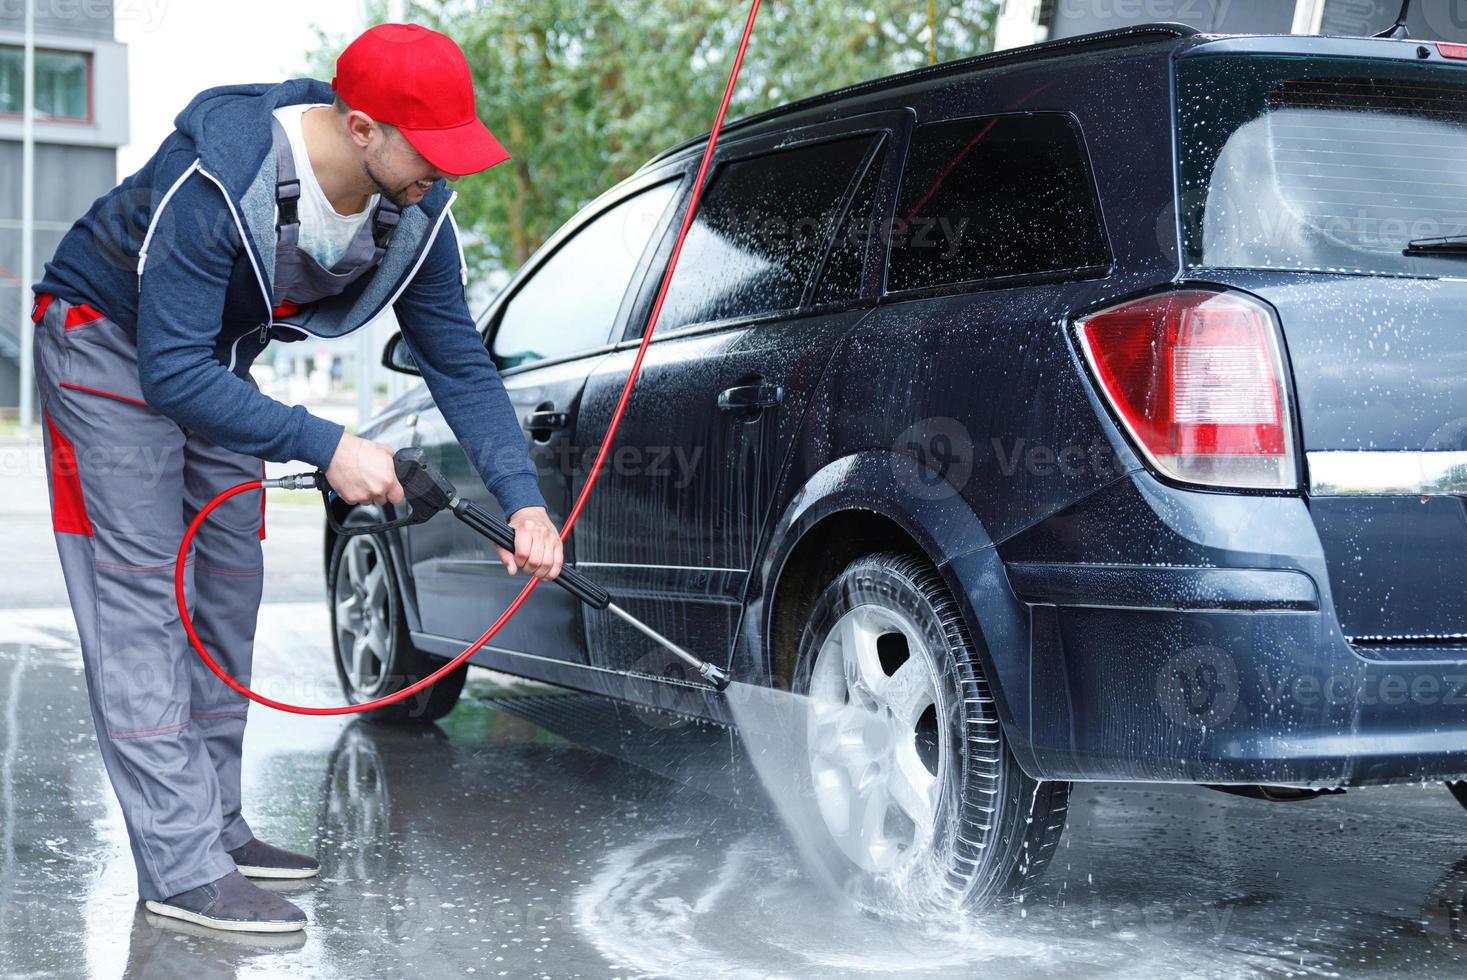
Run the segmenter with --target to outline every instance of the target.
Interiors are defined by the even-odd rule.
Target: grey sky
[[[362,26],[362,0],[173,0],[115,0],[117,38],[129,46],[131,140],[118,153],[118,177],[124,177],[140,167],[172,129],[172,119],[199,90],[220,84],[273,81],[305,74],[305,55],[315,42],[313,23],[333,33],[353,32]]]

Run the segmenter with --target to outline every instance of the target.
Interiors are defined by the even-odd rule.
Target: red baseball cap
[[[415,24],[384,24],[372,27],[351,43],[338,58],[332,88],[350,107],[397,128],[408,141],[434,167],[454,176],[484,171],[510,158],[508,153],[476,115],[473,85],[467,60],[458,45],[447,36]]]

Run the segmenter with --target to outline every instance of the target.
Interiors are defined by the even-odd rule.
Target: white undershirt
[[[305,111],[316,108],[316,104],[295,104],[276,109],[273,114],[280,122],[288,138],[300,185],[298,208],[299,231],[298,245],[329,270],[349,247],[363,224],[369,219],[379,199],[379,194],[372,195],[364,209],[356,214],[342,215],[335,210],[324,193],[312,169],[303,134],[302,117]]]

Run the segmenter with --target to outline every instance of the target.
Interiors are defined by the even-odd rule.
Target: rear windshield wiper
[[[1467,235],[1419,239],[1411,241],[1403,251],[1404,255],[1410,256],[1427,255],[1467,255]]]

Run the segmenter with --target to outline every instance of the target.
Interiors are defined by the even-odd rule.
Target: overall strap
[[[373,265],[380,263],[400,222],[401,212],[400,208],[384,196],[380,196],[372,218],[372,235],[374,246]]]
[[[276,202],[277,206],[276,225],[277,242],[293,245],[298,244],[299,228],[298,205],[300,195],[300,185],[289,140],[279,120],[272,117],[273,148],[277,164]]]
[[[272,118],[273,147],[277,163],[276,201],[277,207],[276,230],[278,243],[297,246],[299,239],[299,202],[301,186],[289,140],[279,120]],[[380,264],[400,223],[401,209],[384,196],[380,196],[371,220],[371,239],[374,246],[370,265]]]

